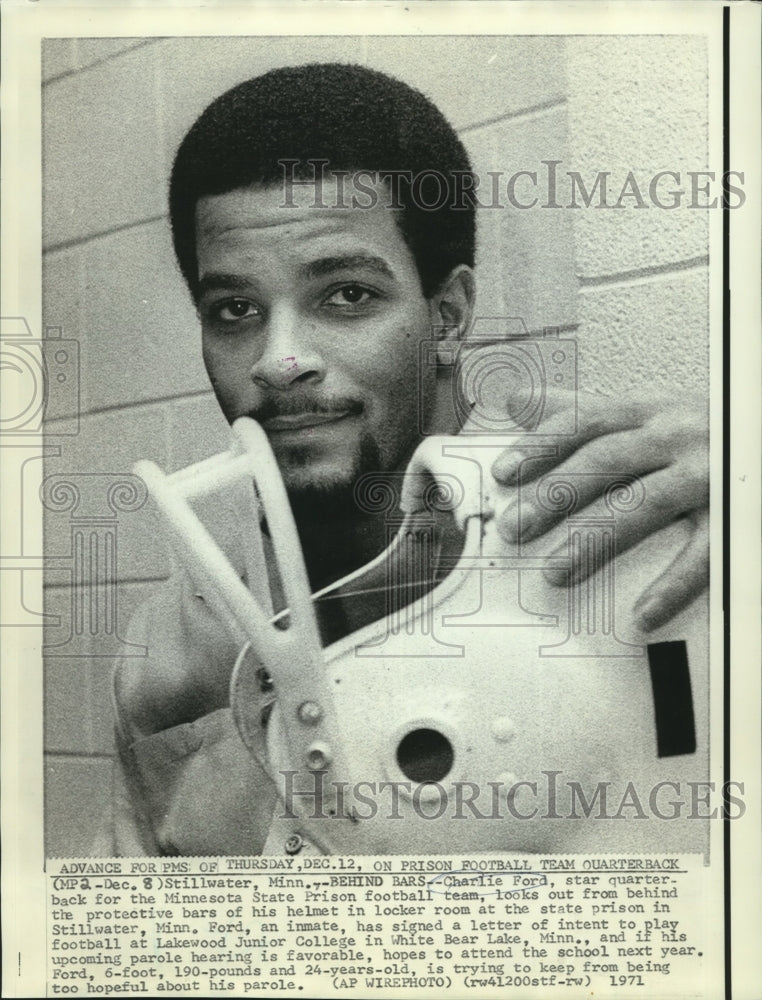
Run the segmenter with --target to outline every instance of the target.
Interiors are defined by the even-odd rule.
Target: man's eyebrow
[[[352,254],[350,255],[327,257],[318,259],[304,266],[304,272],[308,278],[322,277],[339,271],[354,270],[360,269],[373,272],[393,280],[394,275],[390,267],[382,257],[364,254]]]
[[[302,270],[307,278],[323,277],[337,272],[351,270],[364,270],[374,272],[390,279],[394,279],[394,273],[384,259],[377,256],[360,253],[320,258],[305,265]],[[200,278],[197,285],[197,295],[200,299],[205,293],[216,291],[245,292],[251,289],[251,280],[241,274],[217,272],[209,272]]]
[[[199,298],[206,292],[222,290],[243,292],[251,289],[251,281],[242,275],[214,272],[209,272],[199,279],[197,286],[197,293]]]

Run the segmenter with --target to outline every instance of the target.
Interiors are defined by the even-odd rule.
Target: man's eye
[[[211,307],[210,311],[214,319],[224,322],[234,322],[254,316],[259,315],[259,309],[254,303],[245,298],[239,298],[237,297],[216,303]]]
[[[346,308],[366,304],[373,300],[378,298],[378,294],[369,289],[364,286],[357,284],[347,284],[331,292],[325,300],[325,304],[342,308]]]

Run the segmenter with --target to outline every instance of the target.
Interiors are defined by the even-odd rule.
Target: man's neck
[[[383,515],[363,513],[357,510],[350,516],[344,508],[332,512],[324,508],[310,516],[297,518],[297,525],[311,587],[314,592],[323,588],[365,565],[378,555],[390,542],[387,519]]]

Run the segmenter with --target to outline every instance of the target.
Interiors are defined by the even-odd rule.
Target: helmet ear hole
[[[440,781],[450,773],[454,760],[454,751],[450,740],[438,730],[427,728],[418,728],[406,734],[399,743],[396,755],[399,768],[407,778],[418,783],[435,782]]]

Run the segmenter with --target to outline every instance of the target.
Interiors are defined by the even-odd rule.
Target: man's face
[[[346,491],[363,471],[389,471],[405,465],[419,439],[418,349],[421,338],[431,336],[432,309],[422,293],[415,262],[383,197],[373,209],[315,208],[312,188],[302,188],[300,207],[284,207],[281,187],[252,187],[200,199],[197,208],[197,249],[204,362],[222,410],[230,422],[245,414],[259,421],[267,433],[288,490],[293,493]],[[333,205],[328,188],[323,193],[324,203]]]

